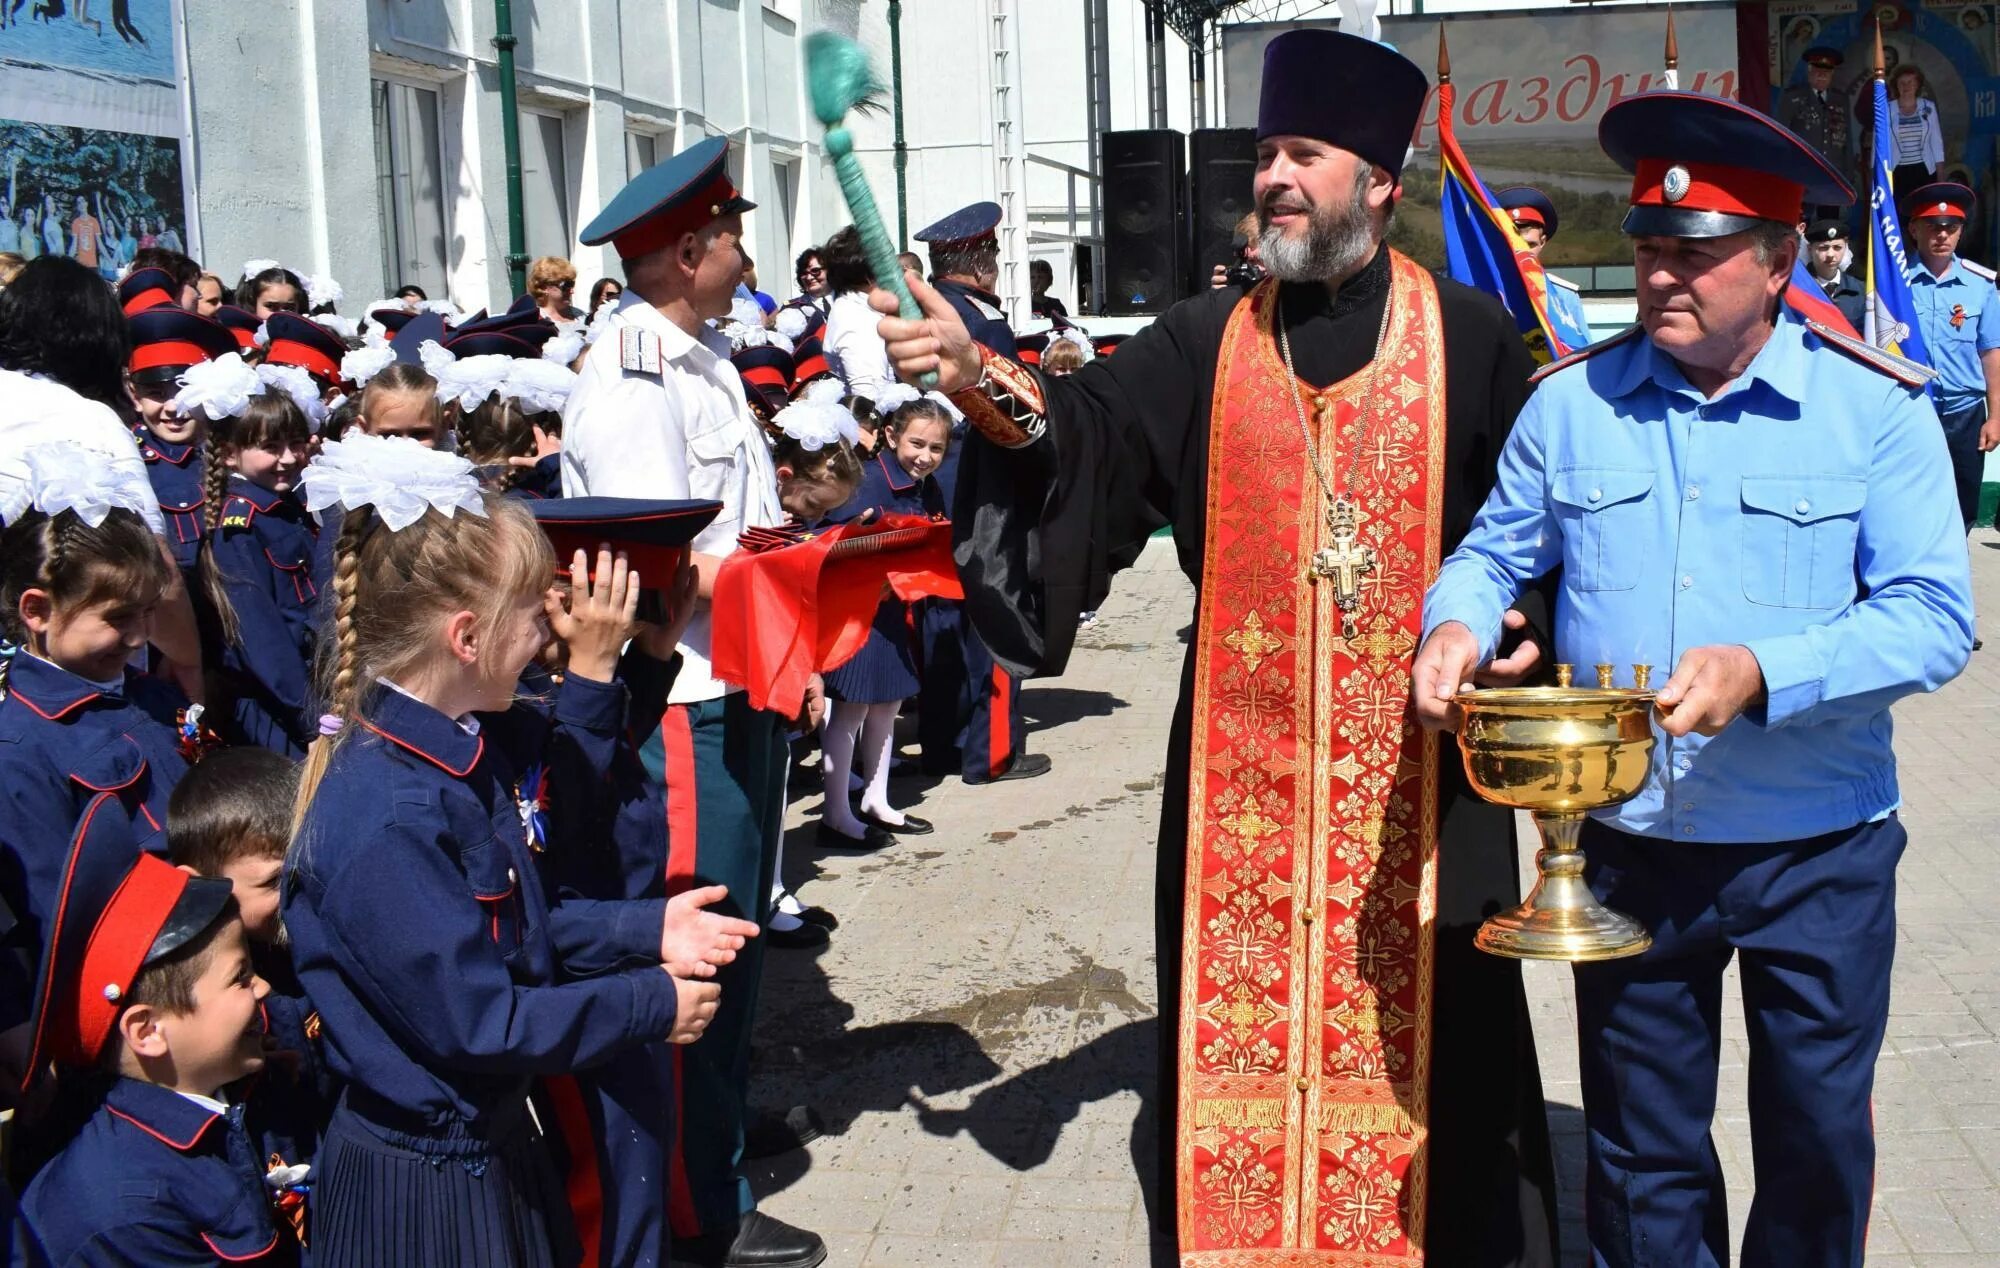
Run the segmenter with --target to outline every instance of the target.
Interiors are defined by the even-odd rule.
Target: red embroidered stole
[[[1439,567],[1445,397],[1441,316],[1430,274],[1392,251],[1391,316],[1379,363],[1322,392],[1298,385],[1329,479],[1357,503],[1361,541],[1374,549],[1377,567],[1362,587],[1355,639],[1343,640],[1331,582],[1312,580],[1307,562],[1328,540],[1326,499],[1312,470],[1274,334],[1277,283],[1264,282],[1235,308],[1222,342],[1211,423],[1206,552],[1198,624],[1180,1018],[1177,1170],[1180,1259],[1184,1265],[1420,1265],[1423,1259],[1438,745],[1409,715],[1410,666],[1420,633],[1420,600]]]

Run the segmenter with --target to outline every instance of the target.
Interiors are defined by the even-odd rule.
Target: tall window
[[[435,299],[447,296],[447,240],[437,91],[379,79],[372,83],[373,122],[378,182],[378,213],[382,228],[383,294],[390,294],[404,285],[417,284]]]
[[[673,151],[672,132],[660,133],[628,132],[626,134],[626,152],[627,180],[631,179],[671,155]]]
[[[564,139],[564,121],[560,115],[523,111],[520,117],[522,180],[526,228],[526,251],[531,257],[550,256],[568,258],[571,248],[568,177]]]

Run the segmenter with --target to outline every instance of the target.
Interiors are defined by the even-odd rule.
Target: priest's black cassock
[[[1008,451],[975,438],[963,453],[955,497],[959,560],[972,619],[997,657],[1025,673],[1058,674],[1068,657],[1080,612],[1098,606],[1116,569],[1130,563],[1153,530],[1170,523],[1181,567],[1200,591],[1205,548],[1212,396],[1225,327],[1243,292],[1227,287],[1187,300],[1071,378],[1046,381],[1048,433],[1035,445]],[[1425,1261],[1451,1267],[1556,1263],[1555,1189],[1543,1100],[1519,964],[1475,950],[1471,938],[1482,919],[1519,898],[1513,814],[1474,797],[1448,737],[1441,756],[1433,1048],[1429,1107],[1430,1174]],[[1441,525],[1443,553],[1456,546],[1494,483],[1498,452],[1528,391],[1533,363],[1511,317],[1487,295],[1440,279],[1437,287],[1445,353],[1446,412]],[[1175,1089],[1185,869],[1187,864],[1191,689],[1196,661],[1192,638],[1168,749],[1156,896],[1161,1027],[1160,1176],[1156,1229],[1174,1228]],[[1317,284],[1283,284],[1278,304],[1300,379],[1331,386],[1369,366],[1391,288],[1387,249],[1334,294]],[[1536,631],[1549,628],[1538,594],[1519,605]],[[1329,467],[1349,461],[1332,452]]]

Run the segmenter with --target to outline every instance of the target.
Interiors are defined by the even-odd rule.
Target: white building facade
[[[505,147],[493,0],[184,0],[195,185],[204,262],[227,277],[246,259],[274,256],[299,272],[331,274],[354,305],[412,282],[471,311],[510,302]],[[860,39],[890,81],[889,5],[883,0],[512,0],[526,255],[562,255],[577,265],[580,293],[598,276],[619,276],[615,255],[577,243],[578,232],[635,172],[704,137],[727,135],[735,181],[759,207],[747,217],[747,239],[765,291],[790,296],[793,256],[849,221],[804,94],[803,36],[823,27]],[[1005,202],[1011,265],[1003,287],[1025,307],[1027,256],[1050,259],[1060,294],[1072,295],[1076,243],[1092,236],[1087,0],[904,0],[900,20],[908,230],[977,199]],[[1112,129],[1149,126],[1144,20],[1140,0],[1107,0],[1105,97]],[[885,110],[849,121],[892,236],[898,231],[892,116]],[[1168,126],[1187,130],[1193,119],[1187,52],[1167,34]]]

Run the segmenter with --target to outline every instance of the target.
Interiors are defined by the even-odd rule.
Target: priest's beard
[[[1329,206],[1310,202],[1297,190],[1275,192],[1259,205],[1259,259],[1267,272],[1285,282],[1322,282],[1351,276],[1372,258],[1380,243],[1366,200],[1371,178],[1370,166],[1360,164],[1349,199]],[[1304,210],[1308,216],[1305,235],[1295,237],[1269,222],[1276,206]]]

